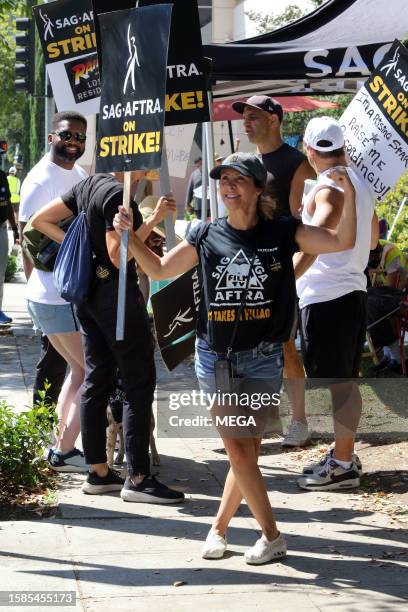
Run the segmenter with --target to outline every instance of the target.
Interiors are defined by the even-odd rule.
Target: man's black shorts
[[[305,370],[308,378],[323,379],[346,379],[358,377],[366,330],[366,291],[354,291],[336,299],[307,306],[300,310],[301,326],[301,343]]]

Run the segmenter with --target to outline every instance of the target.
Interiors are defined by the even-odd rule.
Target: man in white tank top
[[[316,171],[318,178],[316,184],[303,202],[302,221],[308,224],[334,229],[339,223],[343,207],[343,192],[326,175],[326,171],[335,166],[346,166],[355,190],[357,217],[357,233],[355,247],[346,251],[314,257],[301,253],[295,255],[294,264],[301,312],[302,352],[307,376],[312,379],[325,379],[330,388],[333,406],[335,445],[321,463],[306,468],[298,483],[303,489],[314,490],[352,488],[360,485],[361,464],[354,452],[355,433],[361,416],[362,400],[357,384],[351,380],[357,378],[366,329],[366,278],[364,272],[368,262],[370,248],[378,242],[378,222],[374,209],[375,201],[369,189],[357,173],[348,165],[344,148],[344,136],[339,123],[330,117],[320,117],[311,120],[306,128],[304,139],[310,164]]]

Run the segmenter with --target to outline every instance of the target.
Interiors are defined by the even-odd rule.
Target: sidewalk
[[[243,553],[258,537],[257,527],[244,504],[228,531],[229,551],[221,561],[206,561],[200,558],[200,550],[218,505],[227,466],[219,439],[160,438],[156,440],[162,463],[158,469],[162,480],[186,493],[186,502],[177,506],[166,506],[124,503],[117,495],[87,496],[80,492],[83,475],[65,475],[61,477],[58,514],[51,519],[0,522],[0,590],[67,590],[76,592],[78,610],[104,612],[109,610],[198,612],[251,611],[327,611],[334,606],[341,612],[406,610],[408,599],[408,541],[407,524],[383,512],[376,512],[363,493],[302,492],[295,484],[305,456],[316,451],[281,453],[278,440],[268,440],[263,443],[260,463],[280,528],[288,540],[289,555],[283,562],[254,567],[245,565]],[[24,284],[5,284],[5,310],[17,324],[12,335],[0,336],[0,395],[18,407],[29,402],[34,368],[39,348],[38,339],[33,337],[23,301]],[[178,380],[187,385],[192,373],[191,366],[182,367],[170,376],[159,366],[158,375],[162,389]],[[368,444],[359,453],[370,471],[370,448]],[[392,469],[402,461],[396,457],[394,466],[382,464],[381,469]],[[60,610],[75,609],[61,605]]]

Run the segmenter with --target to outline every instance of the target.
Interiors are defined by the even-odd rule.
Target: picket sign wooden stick
[[[117,312],[116,335],[116,341],[120,341],[124,340],[124,335],[126,308],[126,293],[127,271],[128,243],[128,231],[122,231],[121,233],[120,256],[119,283],[118,290],[118,303]],[[130,208],[131,188],[131,172],[124,172],[124,178],[123,199],[122,204],[128,213]]]
[[[164,196],[173,195],[171,189],[169,171],[165,141],[163,136],[162,161],[160,171],[160,185],[161,195]],[[164,219],[167,251],[171,250],[176,244],[175,228],[172,215]]]
[[[210,121],[205,124],[206,146],[207,154],[208,172],[214,167],[214,138],[213,125],[212,102],[212,94],[210,90],[207,92],[209,112],[210,116]],[[215,219],[219,216],[218,211],[216,182],[212,179],[210,182],[210,202],[211,220]]]
[[[117,315],[116,340],[124,340],[124,330],[126,310],[126,295],[127,273],[128,245],[128,232],[121,232],[120,259],[119,284],[118,289],[118,306]],[[131,192],[131,172],[125,172],[124,180],[123,203],[128,213],[130,208]],[[147,182],[145,178],[138,183],[135,195],[135,200],[138,205],[142,201]]]
[[[203,122],[202,127],[202,188],[201,211],[201,220],[206,223],[207,219],[207,204],[208,182],[209,178],[208,174],[209,170],[207,160],[207,155],[206,134],[205,125]]]

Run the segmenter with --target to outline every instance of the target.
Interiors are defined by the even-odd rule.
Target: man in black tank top
[[[293,147],[283,142],[281,134],[281,125],[283,117],[283,110],[281,105],[273,98],[263,95],[249,97],[245,102],[235,102],[232,106],[235,111],[243,115],[245,132],[250,142],[257,145],[259,156],[268,173],[268,180],[267,191],[277,199],[280,213],[287,216],[299,216],[305,180],[317,178],[305,155]],[[309,435],[305,412],[304,369],[292,338],[284,344],[284,377],[286,381],[286,389],[292,408],[292,422],[282,443],[283,447],[295,447],[304,445],[309,440]],[[297,325],[297,319],[293,327],[293,339],[295,334]]]
[[[259,155],[265,167],[270,175],[268,183],[269,190],[277,197],[282,214],[287,215],[299,216],[305,179],[316,179],[315,173],[304,154],[295,148],[283,142],[281,134],[281,125],[283,117],[283,111],[281,105],[274,99],[263,95],[259,96],[253,96],[244,102],[237,102],[232,105],[234,110],[243,115],[245,132],[250,142],[257,145]]]

